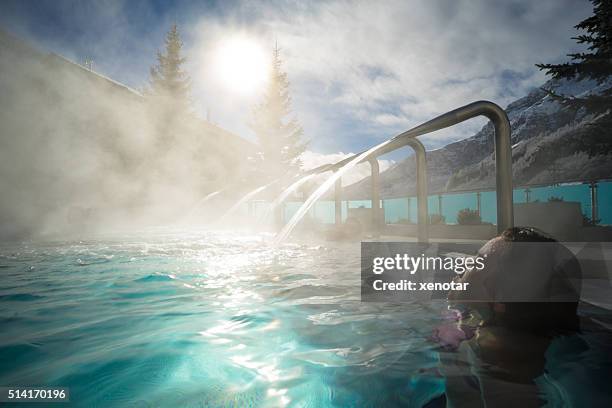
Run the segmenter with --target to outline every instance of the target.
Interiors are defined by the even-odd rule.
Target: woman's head
[[[536,229],[527,227],[514,227],[506,230],[499,236],[486,243],[478,253],[486,259],[486,280],[485,285],[494,300],[491,304],[493,320],[499,324],[530,330],[547,330],[574,327],[576,323],[576,311],[580,293],[580,268],[577,259],[567,248],[548,235]]]

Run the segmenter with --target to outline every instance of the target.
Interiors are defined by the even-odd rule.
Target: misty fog
[[[0,238],[19,238],[34,234],[52,234],[166,224],[174,222],[205,195],[228,185],[235,185],[238,191],[243,187],[248,175],[248,155],[253,153],[250,143],[192,115],[168,115],[172,110],[171,101],[151,103],[143,94],[55,54],[48,54],[0,30],[0,186]]]

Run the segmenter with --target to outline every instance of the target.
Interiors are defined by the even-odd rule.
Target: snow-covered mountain
[[[583,112],[573,113],[566,109],[556,100],[541,89],[535,89],[526,96],[511,103],[506,107],[512,130],[513,158],[513,177],[515,186],[524,185],[570,181],[612,177],[612,157],[604,155],[592,157],[576,150],[574,141],[578,138],[581,129],[597,120]],[[495,172],[493,152],[493,127],[489,122],[474,136],[448,145],[442,148],[428,152],[427,156],[430,192],[459,191],[469,189],[495,188]],[[414,195],[416,179],[414,156],[410,156],[381,174],[381,193],[383,197]],[[612,85],[608,83],[599,85],[593,81],[548,81],[542,88],[552,88],[559,94],[578,96],[596,93]],[[368,198],[370,182],[368,178],[344,189],[347,198]]]

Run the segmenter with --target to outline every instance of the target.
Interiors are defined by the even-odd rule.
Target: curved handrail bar
[[[371,172],[371,193],[372,228],[374,235],[378,236],[380,232],[381,217],[380,216],[381,211],[380,200],[380,191],[379,180],[380,168],[379,163],[377,158],[371,157],[369,160]]]
[[[428,222],[428,180],[426,156],[426,151],[424,146],[421,141],[415,138],[404,138],[401,143],[398,143],[397,149],[405,146],[409,146],[415,151],[416,161],[416,170],[417,178],[416,182],[417,192],[417,210],[418,230],[417,234],[419,242],[427,242],[429,237]]]
[[[394,146],[401,143],[403,139],[417,137],[438,130],[449,127],[477,116],[486,116],[494,125],[497,203],[497,229],[499,234],[514,225],[513,215],[512,159],[511,148],[511,130],[508,118],[504,110],[494,103],[487,101],[477,101],[441,115],[425,123],[407,131],[393,138],[391,142],[379,150],[385,152],[395,150]],[[379,151],[374,151],[371,155],[380,155]]]

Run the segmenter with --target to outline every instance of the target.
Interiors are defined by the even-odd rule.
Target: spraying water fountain
[[[206,203],[227,189],[221,189],[223,190],[218,190],[210,193],[206,195],[201,199],[194,204],[184,217],[182,217],[178,224],[184,223],[190,220],[202,207]]]
[[[227,220],[229,216],[233,215],[241,206],[259,193],[263,191],[269,187],[279,182],[280,178],[273,181],[264,185],[260,186],[246,194],[241,198],[226,211],[219,219],[219,224]]]
[[[314,172],[309,173],[301,177],[290,185],[286,189],[282,191],[280,195],[269,205],[261,219],[263,223],[271,218],[270,217],[284,201],[302,185],[317,175],[318,174]]]
[[[333,174],[311,194],[289,221],[278,234],[276,238],[276,242],[281,242],[290,234],[297,224],[320,197],[347,172],[372,153],[388,144],[392,140],[388,140],[364,152],[350,158],[346,164],[336,168]]]

